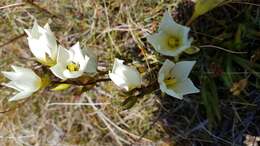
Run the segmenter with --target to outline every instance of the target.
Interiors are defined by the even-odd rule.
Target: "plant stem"
[[[154,91],[160,87],[158,86],[157,82],[155,82],[151,84],[146,87],[142,90],[140,94],[136,95],[139,99],[140,98],[147,94],[148,94]]]
[[[24,33],[22,34],[21,34],[7,41],[0,45],[0,49],[1,48],[19,39],[25,36],[25,33]]]
[[[39,6],[32,1],[34,0],[26,0],[24,1],[31,5],[40,10],[41,11],[42,11],[50,15],[51,17],[58,18],[58,16],[52,13],[48,10],[44,8]]]
[[[63,81],[65,82],[57,81],[52,81],[53,84],[70,84],[80,86],[92,85],[97,83],[102,82],[110,81],[110,79],[108,78],[100,78],[102,79],[97,79],[93,81],[90,81],[86,83],[82,83],[75,81]]]

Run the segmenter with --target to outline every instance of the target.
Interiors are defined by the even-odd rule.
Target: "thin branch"
[[[74,81],[63,81],[65,82],[57,81],[52,81],[52,83],[57,84],[70,84],[80,86],[92,85],[97,83],[102,82],[110,81],[110,78],[100,78],[102,79],[97,79],[93,81],[90,81],[86,83],[82,83]]]
[[[1,48],[19,39],[25,36],[25,33],[24,33],[22,34],[21,34],[15,37],[0,45],[0,49]]]
[[[86,106],[101,105],[107,105],[111,103],[51,103],[46,106],[58,105],[71,106]]]
[[[247,2],[235,1],[229,2],[232,4],[239,4],[250,5],[260,7],[260,4],[258,4]]]
[[[203,45],[198,47],[203,48],[213,48],[221,50],[229,53],[236,54],[246,54],[249,52],[239,52],[226,49],[218,46],[210,45]]]
[[[42,11],[52,16],[53,17],[58,18],[58,16],[52,13],[48,10],[39,6],[36,4],[31,0],[25,0],[25,2],[35,7],[41,11]]]
[[[21,3],[17,3],[4,6],[0,7],[0,10],[7,9],[5,8],[10,8],[20,6],[22,6],[26,4],[22,2]]]
[[[24,135],[22,136],[15,136],[17,137],[13,136],[9,136],[5,137],[6,136],[0,136],[0,139],[19,139],[28,138],[32,138],[36,135]]]

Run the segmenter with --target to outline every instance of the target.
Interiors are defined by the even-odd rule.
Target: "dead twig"
[[[33,2],[33,0],[25,0],[25,2],[40,10],[41,11],[42,11],[46,13],[52,17],[57,18],[58,18],[58,16],[52,13],[48,10],[42,7],[41,7]]]
[[[226,49],[218,46],[210,45],[203,45],[198,47],[203,48],[213,48],[221,50],[229,53],[236,54],[246,54],[249,52],[239,52]]]
[[[11,39],[0,45],[0,49],[1,48],[19,39],[25,36],[25,33],[24,33],[22,34],[21,34]]]
[[[52,81],[53,84],[70,84],[80,86],[92,85],[97,83],[102,82],[110,81],[110,78],[100,78],[102,79],[97,79],[93,81],[90,81],[86,83],[82,83],[73,81],[67,81],[63,82],[57,81]]]
[[[21,6],[25,5],[25,3],[21,2],[22,3],[17,3],[4,6],[0,7],[0,11],[1,10],[9,8]]]

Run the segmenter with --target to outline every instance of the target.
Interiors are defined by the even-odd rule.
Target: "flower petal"
[[[155,48],[155,50],[164,55],[169,56],[177,56],[183,52],[185,50],[190,47],[191,43],[193,39],[189,39],[188,36],[190,29],[190,28],[179,24],[174,21],[170,15],[170,14],[167,10],[164,14],[164,15],[160,24],[158,33],[156,33],[152,35],[147,36],[147,39],[150,44]],[[175,38],[177,39],[179,43],[174,47],[170,46],[169,43],[169,39],[171,38]]]
[[[115,73],[117,68],[120,68],[121,65],[123,65],[124,60],[122,60],[115,58],[112,70],[112,73]]]
[[[177,24],[173,19],[169,12],[167,10],[165,13],[164,11],[163,17],[159,26],[159,30],[162,31],[167,32],[172,34],[176,34],[178,32],[177,29]]]
[[[27,36],[29,46],[31,51],[36,58],[41,62],[46,63],[46,54],[53,60],[55,61],[57,56],[57,44],[55,35],[52,33],[48,25],[49,24],[45,25],[45,28],[43,28],[36,23],[38,22],[35,21],[32,29],[25,29],[26,34],[27,32],[28,38]]]
[[[139,72],[138,72],[136,68],[132,67],[130,67],[126,65],[123,64],[123,60],[116,59],[118,60],[114,61],[116,62],[115,68],[113,73],[120,77],[125,81],[129,88],[129,90],[130,90],[136,87],[140,87],[141,85],[141,76]]]
[[[19,67],[20,66],[11,65],[12,69],[17,73],[32,73],[32,70],[27,68]]]
[[[197,61],[183,61],[176,63],[176,64],[173,69],[172,72],[173,76],[176,77],[177,80],[180,81],[187,79],[193,67],[196,62]]]
[[[168,11],[166,11],[163,16],[162,20],[159,26],[159,31],[162,31],[169,34],[174,34],[174,36],[184,37],[186,34],[187,36],[190,30],[190,28],[179,24],[174,21],[172,17]]]
[[[46,46],[48,49],[46,49],[46,53],[52,58],[50,59],[56,60],[57,56],[58,49],[56,39],[54,36],[46,35],[44,35],[44,41],[42,42],[45,42]]]
[[[50,69],[55,76],[63,80],[67,79],[67,77],[65,77],[63,73],[66,69],[66,65],[65,67],[63,64],[57,63],[57,64],[51,67]]]
[[[70,50],[73,54],[73,58],[72,61],[78,63],[79,63],[79,71],[85,71],[85,69],[87,65],[87,61],[83,55],[82,50],[81,50],[79,42],[77,42],[77,43],[73,45],[70,49]],[[72,76],[74,76],[75,73],[73,73],[72,72]],[[76,73],[76,75],[77,74],[79,73]]]
[[[199,89],[196,88],[193,83],[190,79],[186,79],[181,82],[179,82],[173,87],[172,88],[175,92],[181,95],[192,94],[192,93],[196,93],[200,92]]]
[[[14,81],[17,87],[23,89],[25,91],[35,92],[36,91],[41,87],[41,78],[30,69],[24,68],[23,69],[19,68],[21,72],[19,72],[20,76],[19,79],[15,80]]]
[[[67,78],[77,78],[81,76],[82,76],[83,72],[83,70],[76,71],[74,72],[70,72],[70,71],[66,69],[65,71],[64,69],[63,75]]]
[[[53,32],[52,32],[48,23],[46,23],[44,27],[45,28],[39,27],[41,28],[40,30],[42,31],[40,31],[43,35],[44,33],[44,39],[45,37],[47,47],[51,50],[50,51],[48,55],[54,60],[56,60],[57,54],[58,49],[57,44],[56,38]]]
[[[39,38],[41,34],[39,32],[39,28],[42,28],[38,25],[37,21],[34,21],[34,24],[32,29],[31,30],[31,37],[37,39]]]
[[[28,44],[31,51],[34,56],[41,61],[45,62],[46,58],[46,53],[49,52],[50,54],[49,48],[47,48],[43,45],[44,46],[40,46],[40,44],[45,44],[45,42],[37,40],[37,39],[32,38],[28,37],[27,40],[28,38]]]
[[[161,31],[152,35],[148,35],[147,37],[147,41],[153,46],[156,51],[164,55],[169,56],[176,56],[180,54],[185,50],[190,47],[192,40],[191,38],[189,41],[182,41],[182,43],[178,48],[172,49],[167,43],[169,36],[168,34]]]
[[[34,93],[32,92],[20,92],[16,94],[16,95],[12,97],[8,100],[9,102],[14,101],[20,100],[28,97],[32,95]]]
[[[85,59],[87,63],[85,69],[85,71],[83,72],[90,73],[96,73],[97,71],[97,63],[96,58],[92,57],[85,56]]]
[[[2,71],[1,73],[7,78],[10,80],[15,80],[19,79],[20,76],[18,76],[20,75],[14,72],[12,72]]]
[[[7,78],[11,80],[9,83],[5,84],[5,86],[12,88],[18,91],[20,92],[8,100],[10,101],[13,101],[25,98],[29,96],[34,92],[38,90],[41,86],[41,78],[34,73],[31,69],[16,66],[12,66],[12,67],[15,72],[2,72]]]
[[[3,84],[7,87],[12,88],[16,90],[21,92],[22,91],[23,91],[21,88],[17,87],[14,81],[10,81],[9,83],[5,84]]]
[[[171,71],[175,65],[175,63],[167,59],[166,59],[159,71],[158,76],[158,82],[161,83],[159,84],[164,83],[165,76],[166,76],[171,73]]]
[[[163,50],[168,49],[168,45],[165,43],[167,43],[168,35],[165,33],[161,31],[152,35],[148,35],[147,37],[147,41],[155,48],[155,50],[161,53],[160,51]]]
[[[16,66],[12,66],[15,72],[3,72],[6,74],[4,74],[8,79],[13,80],[9,83],[14,87],[14,85],[21,90],[31,91],[35,91],[39,89],[41,85],[41,78],[37,75],[30,69]]]
[[[84,56],[83,56],[81,48],[79,42],[77,42],[77,43],[73,45],[70,49],[71,52],[72,50],[73,54],[73,60],[76,60],[76,62],[85,62]]]
[[[167,88],[165,84],[166,83],[161,83],[160,86],[160,90],[164,93],[165,93],[170,96],[180,99],[183,99],[183,96],[182,95],[175,92],[175,90]]]
[[[182,96],[178,94],[173,90],[172,89],[168,89],[168,88],[165,83],[164,81],[166,76],[171,75],[171,72],[175,65],[175,63],[167,59],[166,59],[159,71],[158,76],[158,81],[160,86],[160,90],[164,93],[165,93],[173,97],[180,99],[182,99]]]
[[[24,29],[25,33],[29,36],[27,37],[32,37],[31,34],[31,29]]]
[[[11,79],[12,83],[11,85],[15,85],[17,89],[18,88],[22,90],[29,91],[35,91],[39,89],[41,85],[41,78],[34,73],[31,69],[19,67],[17,66],[12,66],[12,68],[16,71],[14,72],[2,72],[6,78],[7,77],[10,81]]]
[[[57,62],[65,67],[66,67],[67,63],[70,61],[72,61],[73,55],[74,54],[70,53],[70,51],[66,49],[61,46],[60,45],[58,49]]]
[[[85,55],[85,59],[87,63],[85,70],[86,73],[96,73],[97,71],[97,58],[95,54],[90,50],[92,49],[87,48],[83,50],[83,54],[87,54]]]
[[[48,23],[46,23],[44,27],[44,28],[49,34],[53,34],[53,32],[52,32]]]
[[[109,73],[109,77],[113,82],[114,83],[119,87],[125,89],[127,92],[129,89],[127,85],[125,80],[123,80],[125,79],[113,73]]]
[[[109,76],[114,83],[120,87],[125,89],[125,90],[129,91],[137,87],[140,87],[141,85],[141,76],[139,72],[138,72],[136,68],[130,67],[126,65],[123,64],[124,61],[119,59],[115,59],[114,64],[112,71],[112,72],[109,73]]]
[[[38,90],[41,84],[41,78],[32,70],[28,68],[21,67],[13,65],[11,66],[18,76],[16,76],[20,78],[14,80],[13,78],[13,81],[18,85],[16,85],[17,87],[22,86],[26,86],[24,85],[28,86],[27,89],[29,91],[34,91]],[[20,85],[20,81],[24,83],[21,83],[21,85]]]
[[[131,90],[135,88],[140,88],[141,86],[141,76],[139,72],[138,72],[136,68],[131,68],[127,66],[129,68],[125,68],[127,69],[122,72],[124,73],[126,77],[126,81],[128,85],[128,88],[130,88],[126,91]]]

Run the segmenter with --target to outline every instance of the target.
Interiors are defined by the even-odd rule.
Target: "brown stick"
[[[14,4],[7,5],[5,6],[1,6],[0,9],[1,10],[9,8],[14,8],[15,7],[22,6],[26,3],[16,3]]]
[[[0,45],[0,49],[1,48],[19,39],[25,36],[25,33],[24,33],[22,34],[21,34],[15,37]]]
[[[58,18],[58,16],[52,13],[48,10],[39,6],[32,1],[34,0],[26,0],[24,1],[31,5],[35,7],[41,11],[42,11],[52,16],[53,17]]]
[[[79,86],[83,86],[95,84],[101,82],[111,81],[110,80],[109,78],[102,78],[100,79],[99,79],[85,83],[81,83],[73,81],[67,81],[63,82],[57,81],[52,81],[52,83],[57,84],[65,84],[63,83],[67,84],[70,84]]]

